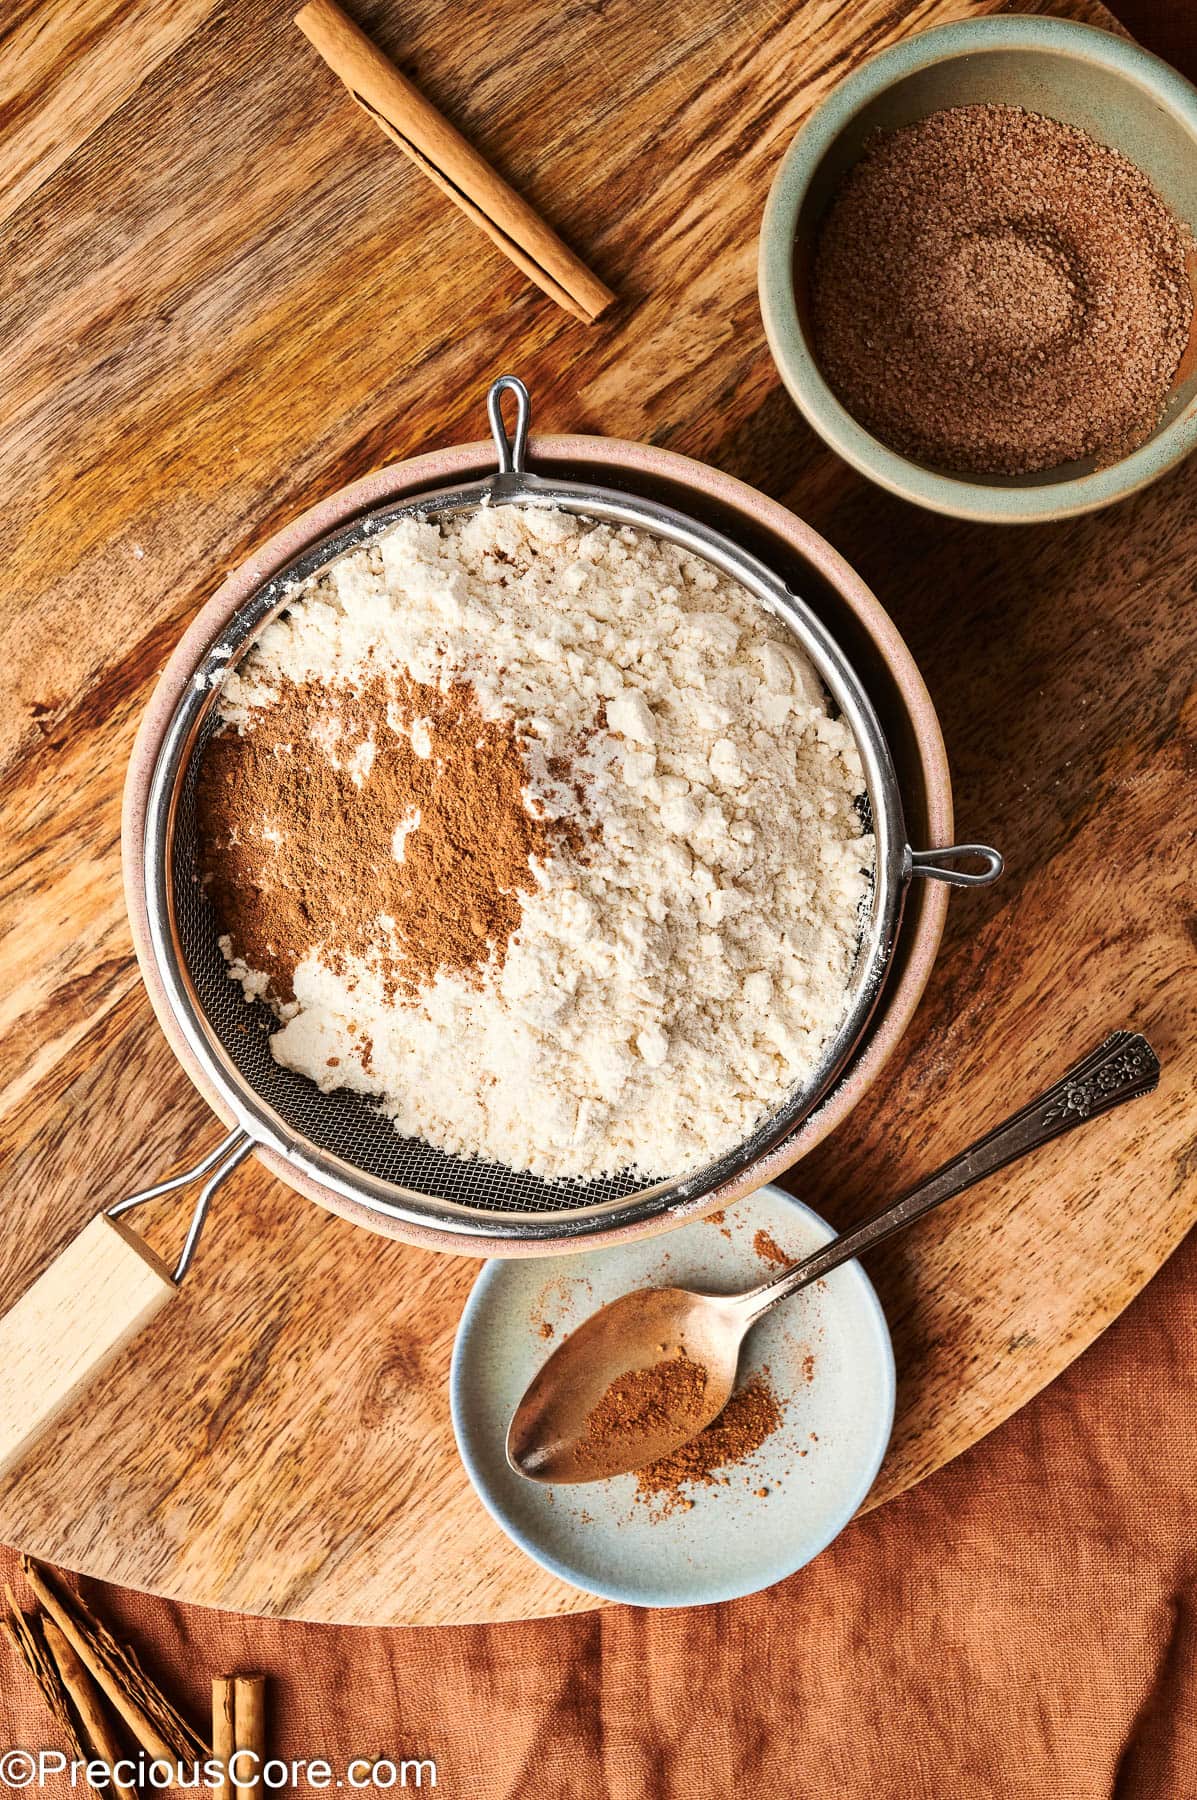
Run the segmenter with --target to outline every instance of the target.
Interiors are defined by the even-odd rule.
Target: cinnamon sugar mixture
[[[987,104],[949,107],[901,129],[875,134],[835,195],[822,227],[815,262],[812,301],[815,342],[828,381],[849,410],[883,441],[940,467],[985,474],[1021,474],[1089,458],[1106,465],[1129,453],[1154,430],[1184,355],[1193,319],[1189,235],[1139,168],[1077,127],[1014,106]]]
[[[405,1136],[546,1177],[682,1176],[737,1144],[811,1072],[844,1011],[874,854],[855,802],[864,785],[856,744],[786,629],[707,562],[649,535],[534,508],[498,506],[443,523],[406,518],[302,584],[223,683],[199,786],[200,866],[221,925],[230,974],[277,1014],[273,1057],[327,1089],[347,1087],[373,1099]]]

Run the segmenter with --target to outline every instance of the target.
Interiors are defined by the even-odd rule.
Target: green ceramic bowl
[[[816,363],[809,328],[808,283],[818,228],[831,196],[872,132],[910,124],[946,106],[982,103],[1015,104],[1082,128],[1141,167],[1178,218],[1197,228],[1197,89],[1161,61],[1125,39],[1096,28],[1039,16],[1001,16],[933,28],[874,56],[837,85],[811,115],[782,161],[766,207],[760,243],[759,289],[766,334],[783,382],[814,430],[845,460],[878,484],[929,509],[981,521],[1019,523],[1062,518],[1116,502],[1156,479],[1197,447],[1197,327],[1160,423],[1147,441],[1122,461],[1100,468],[1083,461],[1028,476],[962,477],[904,456],[886,446],[855,420],[831,392]]]

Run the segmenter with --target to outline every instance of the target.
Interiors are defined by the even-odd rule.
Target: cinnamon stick
[[[88,1759],[88,1751],[70,1707],[68,1697],[60,1675],[44,1643],[36,1618],[25,1615],[20,1609],[10,1589],[5,1588],[10,1610],[9,1616],[0,1622],[0,1627],[9,1638],[34,1679],[72,1757],[85,1763]]]
[[[118,1643],[76,1595],[68,1598],[57,1589],[41,1566],[24,1556],[21,1566],[29,1587],[56,1624],[108,1701],[152,1759],[176,1764],[205,1759],[211,1753],[198,1734],[191,1729],[147,1675],[132,1650]]]
[[[212,1745],[213,1757],[220,1767],[220,1779],[213,1791],[213,1800],[233,1800],[233,1785],[229,1770],[229,1763],[237,1747],[234,1723],[234,1677],[225,1675],[214,1677],[212,1684]]]
[[[257,1674],[236,1677],[234,1683],[234,1723],[237,1751],[252,1752],[254,1758],[248,1771],[249,1779],[237,1782],[235,1786],[236,1800],[254,1800],[261,1792],[261,1771],[265,1756],[265,1677]]]
[[[92,1748],[94,1758],[104,1762],[111,1772],[122,1758],[122,1749],[103,1707],[97,1687],[61,1629],[51,1617],[42,1620],[42,1630],[46,1646],[56,1666],[63,1685],[79,1719],[83,1734]],[[112,1778],[113,1791],[129,1800],[137,1800],[137,1789],[133,1784],[118,1780],[114,1774]]]
[[[566,310],[590,324],[613,302],[615,296],[562,241],[548,225],[382,53],[333,0],[310,0],[294,18],[297,26],[379,128],[421,168],[522,271]]]

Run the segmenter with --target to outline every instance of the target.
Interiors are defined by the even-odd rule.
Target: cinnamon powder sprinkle
[[[527,776],[521,734],[510,724],[485,718],[468,683],[439,688],[399,675],[372,678],[360,690],[278,678],[278,701],[253,710],[243,731],[226,728],[209,740],[196,789],[201,872],[236,957],[269,977],[274,997],[291,1000],[296,966],[312,950],[338,974],[356,957],[379,972],[390,997],[415,993],[444,969],[477,982],[486,966],[500,967],[521,916],[521,896],[535,888],[532,862],[544,862],[563,840],[580,850],[584,836],[576,823],[532,817],[523,798]]]
[[[720,1415],[692,1440],[638,1472],[636,1499],[652,1505],[657,1518],[692,1509],[695,1500],[685,1491],[689,1486],[719,1486],[727,1479],[716,1472],[748,1460],[782,1423],[782,1405],[773,1389],[768,1370],[763,1370],[732,1395]]]
[[[784,1266],[794,1260],[780,1247],[770,1233],[762,1228],[755,1233],[753,1240],[753,1249],[762,1260],[778,1266]]]

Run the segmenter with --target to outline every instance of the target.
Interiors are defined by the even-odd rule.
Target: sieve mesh
[[[352,521],[269,580],[247,600],[202,658],[167,730],[151,784],[143,859],[151,940],[170,1005],[194,1054],[251,1136],[270,1143],[314,1178],[372,1210],[426,1226],[496,1238],[570,1235],[650,1216],[698,1198],[739,1175],[805,1118],[829,1091],[863,1032],[884,978],[900,910],[906,852],[899,793],[884,735],[854,671],[809,608],[762,565],[720,535],[668,507],[614,491],[534,477],[502,460],[500,475],[468,488],[408,500]],[[791,630],[814,664],[860,748],[868,790],[861,797],[862,827],[876,833],[877,861],[844,1019],[818,1068],[740,1144],[709,1166],[682,1177],[625,1175],[589,1180],[549,1180],[486,1161],[460,1158],[399,1132],[370,1099],[343,1089],[324,1094],[312,1081],[275,1063],[269,1041],[278,1021],[261,1001],[250,1003],[230,976],[219,946],[220,922],[199,877],[195,790],[204,750],[219,721],[215,705],[221,681],[306,577],[364,543],[400,515],[453,513],[485,503],[547,504],[591,518],[632,525],[683,544],[736,579]]]
[[[173,868],[174,909],[180,951],[203,1013],[238,1073],[290,1130],[322,1150],[359,1167],[384,1182],[468,1208],[517,1213],[576,1208],[630,1196],[648,1184],[634,1176],[582,1181],[550,1181],[480,1160],[468,1160],[443,1152],[419,1138],[402,1136],[368,1099],[343,1089],[324,1094],[310,1079],[280,1066],[272,1055],[269,1039],[279,1022],[260,999],[248,1003],[239,984],[230,979],[218,940],[222,927],[199,876],[196,788],[204,750],[220,719],[212,706],[200,727],[184,774],[175,821]]]

